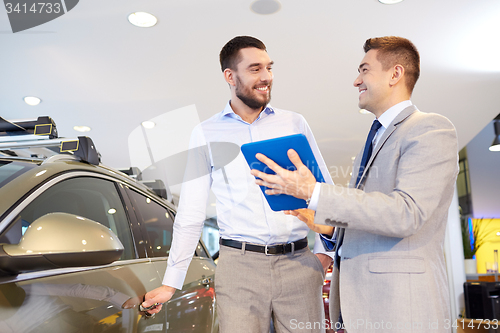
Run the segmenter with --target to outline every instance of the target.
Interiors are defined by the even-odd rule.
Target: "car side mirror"
[[[50,213],[35,220],[28,228],[18,244],[0,244],[0,272],[15,274],[27,271],[71,267],[105,265],[119,259],[124,249],[122,244],[116,235],[109,229],[99,223],[83,217],[65,213]]]

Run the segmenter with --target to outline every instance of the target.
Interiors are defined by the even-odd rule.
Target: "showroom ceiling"
[[[407,37],[415,43],[421,54],[421,76],[411,100],[423,111],[442,113],[457,126],[461,148],[499,113],[500,70],[498,34],[500,30],[500,2],[496,0],[406,0],[398,4],[384,5],[375,0],[316,0],[306,1],[282,0],[280,10],[273,14],[261,15],[250,10],[253,1],[215,0],[168,1],[164,0],[82,0],[68,13],[50,22],[22,32],[12,33],[4,6],[0,10],[0,85],[0,116],[10,120],[45,115],[53,117],[62,136],[77,136],[74,126],[89,126],[92,130],[84,134],[93,138],[105,164],[115,167],[130,167],[133,149],[129,144],[137,141],[144,133],[140,125],[143,121],[156,119],[161,125],[150,144],[170,155],[186,150],[190,129],[199,122],[222,110],[229,97],[229,89],[223,79],[218,62],[219,49],[235,35],[252,35],[264,41],[274,62],[273,106],[302,113],[308,121],[335,181],[344,185],[349,178],[351,158],[360,150],[374,116],[359,114],[357,106],[358,91],[352,84],[357,75],[357,68],[363,56],[362,45],[368,37],[395,35]],[[138,11],[148,12],[158,17],[158,23],[150,28],[138,28],[128,22],[127,15]],[[37,106],[29,106],[22,100],[26,96],[37,96],[43,101]]]

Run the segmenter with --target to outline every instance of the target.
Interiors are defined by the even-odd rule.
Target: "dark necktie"
[[[356,182],[356,187],[357,187],[361,179],[361,177],[371,156],[373,148],[372,142],[375,135],[378,130],[382,125],[381,124],[378,120],[374,120],[372,124],[371,128],[366,141],[362,158],[360,165],[358,174]]]

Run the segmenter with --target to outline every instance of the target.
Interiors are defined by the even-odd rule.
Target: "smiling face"
[[[382,64],[377,58],[377,50],[373,49],[367,52],[360,65],[358,70],[359,74],[354,82],[354,86],[358,88],[359,92],[359,108],[367,110],[375,114],[377,118],[385,111],[392,106],[391,102],[391,78],[393,74],[392,68],[386,71],[383,68]]]
[[[273,63],[268,55],[266,51],[251,47],[242,49],[239,52],[240,61],[233,72],[233,83],[235,96],[245,105],[251,109],[261,111],[269,102],[271,98],[271,91],[273,79],[272,68]],[[233,99],[232,102],[238,102]]]

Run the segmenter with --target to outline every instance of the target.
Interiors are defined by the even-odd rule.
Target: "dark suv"
[[[89,138],[58,139],[53,121],[47,117],[41,117],[36,120],[14,123],[0,119],[0,332],[167,332],[218,332],[213,281],[215,265],[203,244],[199,243],[187,275],[183,290],[176,293],[159,314],[151,317],[138,309],[145,293],[161,285],[169,253],[175,209],[174,205],[139,182],[123,173],[101,165],[93,143]]]

